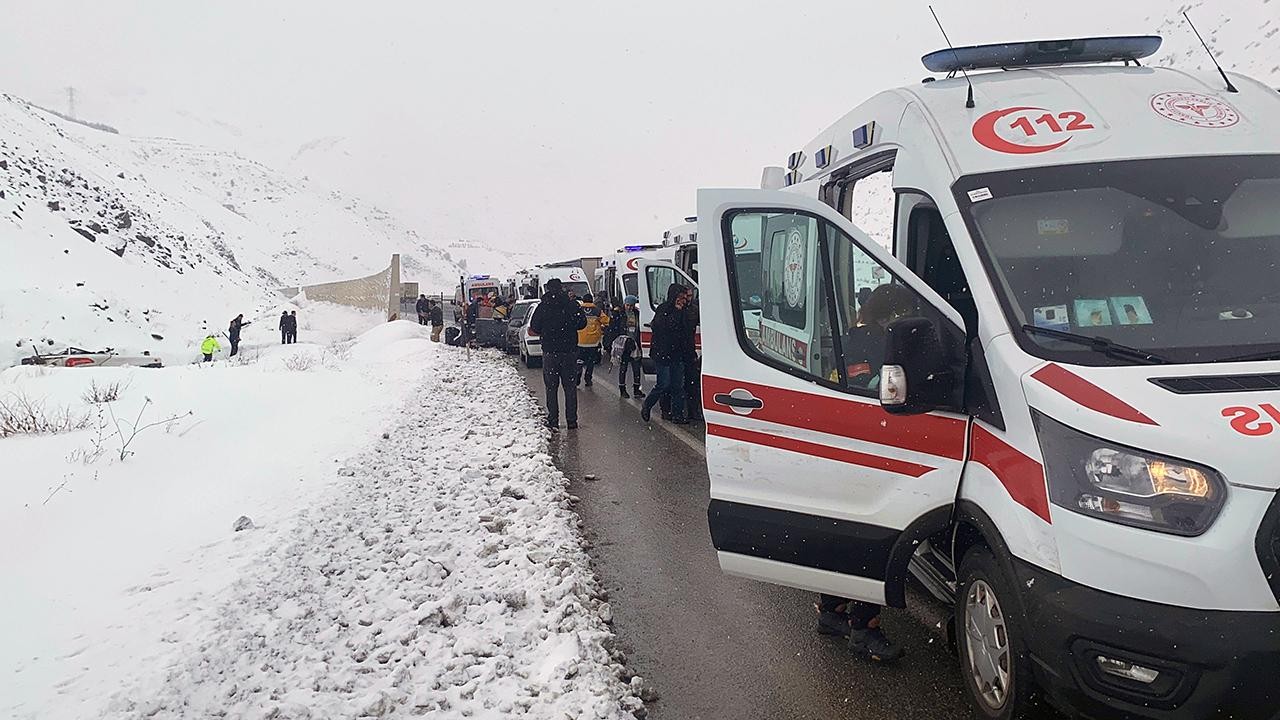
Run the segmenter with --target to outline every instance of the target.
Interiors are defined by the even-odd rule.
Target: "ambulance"
[[[682,224],[664,232],[661,245],[653,250],[642,254],[636,259],[639,320],[641,327],[641,337],[640,341],[642,366],[646,374],[657,372],[649,354],[652,343],[651,324],[658,306],[664,302],[672,283],[678,283],[697,291],[697,231],[696,218],[688,217]],[[695,332],[695,344],[699,353],[701,346],[700,326]]]
[[[596,275],[595,293],[599,302],[608,306],[616,301],[620,301],[628,295],[638,296],[638,282],[639,262],[646,257],[657,257],[654,253],[663,246],[659,244],[623,246],[613,253],[602,257]]]
[[[949,607],[962,681],[979,718],[1035,717],[1036,696],[1076,716],[1136,718],[1278,718],[1280,708],[1280,93],[1245,76],[1197,74],[1140,64],[1162,43],[1157,36],[1014,43],[943,50],[923,57],[927,69],[945,77],[875,95],[790,156],[786,168],[765,169],[761,189],[702,189],[697,196],[710,535],[725,573],[902,608],[910,575]],[[879,215],[889,237],[873,238],[850,219]],[[758,331],[752,334],[740,308],[759,305]]]
[[[534,298],[541,298],[546,291],[546,283],[552,279],[559,279],[565,292],[572,292],[575,297],[579,299],[590,292],[591,286],[590,281],[591,275],[578,264],[579,261],[569,261],[562,263],[557,263],[540,266],[533,271],[532,277],[534,289]]]

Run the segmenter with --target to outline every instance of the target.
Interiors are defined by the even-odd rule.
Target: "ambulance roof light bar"
[[[973,70],[1071,64],[1092,64],[1108,62],[1136,62],[1154,54],[1162,44],[1161,36],[1120,36],[1034,41],[971,46],[934,51],[922,57],[922,62],[929,71],[950,74]]]

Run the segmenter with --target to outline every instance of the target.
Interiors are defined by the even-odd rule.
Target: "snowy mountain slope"
[[[553,259],[548,253],[529,250],[516,252],[496,249],[478,241],[458,240],[447,245],[445,249],[452,260],[471,274],[488,274],[504,278],[512,276],[516,272]]]
[[[185,359],[206,329],[222,329],[237,312],[253,313],[274,306],[270,291],[280,286],[359,276],[384,268],[393,252],[402,252],[403,278],[450,285],[461,269],[390,215],[366,203],[289,178],[231,152],[175,141],[110,134],[58,119],[14,97],[0,96],[0,325],[0,364],[30,353],[29,345],[111,346],[128,352],[154,351]]]

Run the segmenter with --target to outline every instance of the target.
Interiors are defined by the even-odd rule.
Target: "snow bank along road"
[[[237,421],[278,440],[274,456],[223,446],[219,455],[142,463],[184,444],[239,437],[224,418],[189,427],[188,436],[159,432],[126,461],[103,460],[99,478],[43,503],[50,469],[67,463],[56,454],[88,431],[48,437],[0,439],[0,467],[24,458],[23,472],[7,481],[46,476],[3,493],[0,571],[23,584],[5,583],[3,635],[25,639],[0,651],[0,713],[21,717],[58,718],[350,717],[623,718],[642,706],[611,654],[610,610],[588,566],[563,476],[553,466],[532,404],[516,372],[494,359],[469,364],[458,361],[459,351],[426,341],[418,326],[404,322],[382,325],[354,340],[337,369],[314,372],[310,399],[292,396],[301,411],[288,419],[248,409]],[[90,537],[58,522],[59,516],[91,515],[80,503],[104,502],[122,528],[148,527],[165,512],[195,519],[190,497],[158,489],[162,485],[222,484],[225,473],[250,476],[261,484],[298,488],[291,501],[260,502],[229,481],[257,527],[234,533],[236,499],[219,498],[218,534],[201,545],[173,547],[162,532],[149,533],[152,544],[169,547],[146,563],[96,551],[100,572],[36,587],[60,571],[53,556],[45,574],[20,558],[22,548],[60,547],[75,571],[78,546],[138,548],[118,541],[106,526]],[[225,375],[278,372],[288,380],[292,371],[245,367],[136,371],[130,393],[173,372],[189,372],[183,382],[225,395]],[[34,393],[43,379],[87,384],[96,371],[70,370],[34,377],[3,377],[0,393],[21,386]],[[361,412],[373,395],[397,386],[405,389],[379,413]],[[108,502],[115,493],[131,494],[130,483],[155,490],[150,497],[132,497],[135,506]],[[349,451],[342,458],[306,439],[332,423],[325,441]],[[296,453],[320,455],[296,468],[281,462]],[[31,465],[30,444],[45,444],[43,466]],[[322,408],[335,400],[348,406],[338,417]],[[162,478],[127,476],[130,467]]]

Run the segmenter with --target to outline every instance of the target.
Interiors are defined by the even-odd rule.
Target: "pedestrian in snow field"
[[[203,355],[203,362],[211,362],[213,359],[213,354],[222,348],[213,334],[210,334],[202,341],[200,349]]]
[[[287,344],[289,341],[289,336],[288,329],[290,321],[290,317],[288,311],[283,311],[279,323],[279,327],[281,335],[281,344]]]
[[[646,399],[641,409],[641,417],[645,422],[649,422],[652,407],[664,397],[670,397],[671,409],[671,422],[675,424],[688,424],[685,408],[685,386],[684,375],[685,361],[694,352],[692,347],[684,347],[692,340],[687,335],[687,324],[686,309],[692,297],[692,293],[687,287],[674,282],[669,288],[666,301],[657,308],[651,326],[653,332],[650,354],[657,370],[657,383]]]
[[[290,312],[288,328],[288,338],[287,342],[290,344],[296,343],[297,339],[298,322],[296,314],[296,309]]]
[[[242,328],[252,323],[243,321],[243,314],[239,314],[229,323],[228,336],[230,344],[230,356],[237,356]]]
[[[432,327],[431,340],[434,342],[440,342],[442,332],[444,323],[443,318],[443,310],[440,302],[429,302],[429,316]]]
[[[601,343],[604,332],[610,323],[610,317],[594,304],[591,293],[585,293],[580,305],[586,318],[586,325],[577,332],[578,364],[575,385],[579,384],[585,379],[586,387],[591,387],[593,383],[593,368],[601,362]]]
[[[419,324],[424,326],[428,324],[429,319],[430,301],[426,298],[425,294],[420,294],[415,306],[419,322]]]
[[[547,426],[554,431],[559,428],[559,404],[558,389],[563,386],[565,399],[565,418],[569,429],[576,429],[578,424],[575,376],[576,372],[578,331],[587,326],[587,318],[582,308],[567,295],[558,279],[550,279],[545,286],[546,290],[529,323],[530,332],[542,337],[543,359],[543,377],[546,390]]]
[[[644,398],[645,394],[642,390],[642,368],[639,353],[639,338],[638,297],[629,294],[615,308],[611,316],[612,339],[609,343],[611,356],[615,359],[619,367],[618,381],[621,398]],[[627,376],[629,367],[632,371],[633,383],[633,391],[629,394],[627,390]]]

